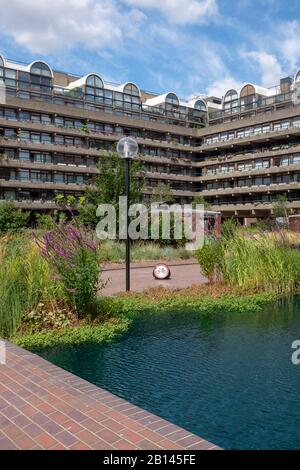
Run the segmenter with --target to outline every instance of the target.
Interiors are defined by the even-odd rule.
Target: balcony
[[[51,163],[33,162],[14,159],[7,160],[0,160],[0,168],[3,167],[23,169],[46,170],[58,172],[69,172],[83,174],[98,174],[98,171],[96,167],[79,166],[71,164],[67,164],[59,163],[55,164]]]
[[[298,126],[288,128],[279,130],[270,130],[269,132],[257,134],[252,133],[246,136],[236,137],[235,138],[222,141],[220,140],[216,142],[208,143],[202,145],[200,150],[205,152],[212,151],[216,151],[221,149],[232,148],[243,146],[246,144],[254,143],[258,143],[266,141],[282,139],[283,137],[287,137],[291,135],[300,135],[300,127]]]
[[[87,186],[85,184],[67,183],[56,183],[52,181],[33,180],[5,179],[0,179],[0,187],[9,188],[24,188],[50,190],[65,190],[83,192]]]
[[[204,190],[201,193],[202,196],[207,197],[217,197],[221,195],[247,194],[257,193],[261,193],[280,192],[300,189],[300,182],[293,182],[289,183],[272,183],[268,185],[256,185],[236,187],[223,188]]]
[[[199,181],[214,181],[227,179],[228,180],[237,178],[242,176],[246,177],[255,176],[261,175],[266,176],[273,174],[283,173],[289,173],[295,171],[300,171],[300,164],[289,164],[291,165],[278,166],[274,166],[263,168],[253,168],[250,170],[237,170],[232,172],[228,172],[220,173],[209,175],[204,175],[199,177]]]

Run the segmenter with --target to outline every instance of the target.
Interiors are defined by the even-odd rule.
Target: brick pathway
[[[179,449],[219,449],[218,447],[157,416],[153,415],[74,375],[57,367],[40,357],[9,343],[6,343],[7,350],[6,365],[0,365],[0,450],[17,449],[97,449],[102,450],[118,449],[122,450],[145,449]]]
[[[131,268],[131,290],[133,291],[140,292],[147,288],[162,286],[172,289],[183,288],[191,286],[193,284],[203,284],[207,282],[207,279],[201,274],[199,265],[197,261],[192,259],[193,260],[162,262],[170,266],[171,274],[171,279],[161,281],[154,279],[152,274],[154,266],[159,262],[154,262],[132,263]],[[104,290],[102,291],[104,295],[112,295],[125,290],[125,268],[124,264],[112,264],[104,266],[101,278],[105,281],[108,281]]]

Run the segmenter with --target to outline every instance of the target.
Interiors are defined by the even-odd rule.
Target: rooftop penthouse
[[[116,114],[138,119],[162,122],[167,124],[198,128],[230,121],[292,106],[300,103],[300,69],[296,72],[295,76],[282,78],[279,85],[269,88],[265,88],[248,82],[240,89],[228,89],[222,98],[202,95],[196,95],[187,101],[180,99],[175,92],[168,92],[160,95],[140,89],[138,85],[132,82],[117,84],[106,81],[97,73],[93,72],[81,77],[69,73],[53,70],[46,62],[39,60],[26,64],[7,59],[0,55],[0,79],[5,83],[7,95],[11,95],[26,99],[48,101],[53,103]]]
[[[180,100],[176,94],[171,92],[158,95],[141,90],[135,83],[129,82],[118,85],[105,81],[98,73],[90,73],[82,77],[54,70],[44,61],[35,61],[27,65],[11,61],[0,55],[0,79],[5,83],[7,95],[12,95],[24,99],[48,101],[57,104],[116,114],[138,119],[156,121],[188,127],[204,127],[207,120],[207,106],[206,101],[199,99],[194,99],[188,102]]]

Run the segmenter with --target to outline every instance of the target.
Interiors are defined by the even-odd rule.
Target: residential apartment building
[[[58,194],[79,196],[97,173],[97,161],[114,148],[117,141],[126,134],[136,138],[144,164],[145,174],[144,198],[149,198],[158,182],[166,182],[170,185],[174,199],[181,203],[191,202],[194,196],[201,194],[224,216],[263,217],[269,215],[278,194],[286,194],[291,208],[300,209],[300,71],[295,77],[282,79],[278,87],[268,90],[248,83],[240,90],[229,90],[223,98],[201,96],[187,102],[181,101],[174,92],[158,95],[141,90],[134,82],[117,85],[106,82],[95,72],[82,77],[56,71],[43,61],[36,61],[30,64],[20,64],[0,56],[0,200],[14,200],[17,206],[28,209],[51,210],[56,208],[55,198]]]

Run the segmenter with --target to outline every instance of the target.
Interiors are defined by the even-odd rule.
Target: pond
[[[86,345],[78,347],[59,348],[42,352],[43,357],[81,377],[226,449],[300,449],[300,406],[299,401],[300,379],[300,366],[291,363],[291,343],[300,337],[300,300],[296,298],[270,306],[260,313],[225,315],[216,313],[207,317],[188,312],[172,314],[156,314],[139,319],[125,336],[110,345]]]

